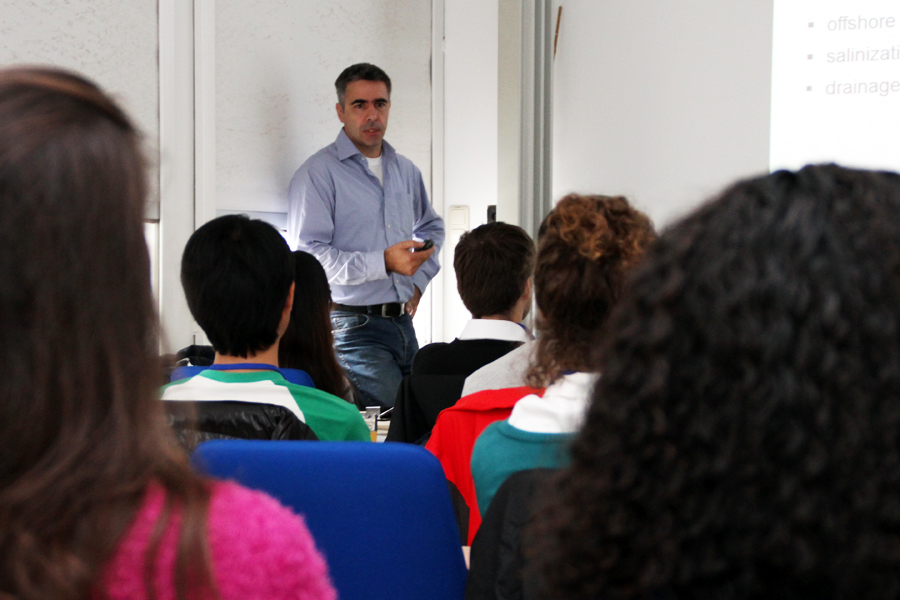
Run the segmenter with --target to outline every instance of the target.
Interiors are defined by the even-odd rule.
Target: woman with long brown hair
[[[122,110],[95,85],[73,74],[53,69],[19,68],[0,71],[0,363],[4,368],[0,389],[0,596],[25,599],[142,598],[334,598],[324,567],[301,520],[269,498],[231,484],[212,483],[193,474],[164,421],[157,395],[157,327],[151,295],[148,256],[143,234],[145,171],[136,132]]]

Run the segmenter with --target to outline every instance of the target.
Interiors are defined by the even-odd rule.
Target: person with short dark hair
[[[273,404],[290,410],[322,440],[371,440],[368,428],[355,407],[325,392],[288,382],[279,371],[279,344],[288,324],[295,291],[293,262],[290,250],[278,231],[266,222],[251,219],[244,215],[226,215],[204,224],[188,240],[182,260],[181,279],[192,315],[207,335],[216,353],[213,365],[194,377],[169,384],[163,388],[163,401],[219,401]]]
[[[108,600],[193,598],[334,600],[325,564],[302,520],[270,497],[234,484],[200,477],[191,467],[166,424],[158,394],[158,323],[151,290],[150,263],[144,233],[146,173],[140,135],[120,107],[96,85],[76,74],[53,68],[21,67],[0,69],[0,355],[4,371],[0,383],[0,596],[22,600],[103,598]]]
[[[433,343],[422,348],[415,357],[412,371],[414,375],[440,374],[466,376],[479,367],[498,358],[532,338],[522,323],[531,306],[531,281],[535,252],[534,242],[521,227],[501,222],[495,222],[483,225],[463,234],[456,246],[454,254],[454,268],[460,297],[472,316],[457,339],[449,343]]]
[[[402,376],[409,374],[418,345],[412,321],[423,292],[440,268],[438,257],[444,238],[444,223],[430,205],[420,170],[384,140],[391,104],[391,80],[383,70],[366,62],[347,67],[334,82],[338,100],[335,111],[343,126],[335,142],[315,153],[297,170],[289,186],[288,237],[292,245],[317,257],[326,271],[335,304],[331,315],[337,355],[355,390],[357,405],[392,407]]]
[[[604,368],[583,427],[571,449],[572,464],[548,491],[548,503],[528,539],[529,571],[545,577],[544,597],[722,600],[896,598],[900,589],[900,470],[900,175],[820,165],[740,181],[666,231],[638,269],[610,320],[609,331],[594,350]]]
[[[531,306],[531,274],[533,269],[535,250],[533,241],[521,227],[501,222],[495,222],[480,226],[462,235],[455,248],[454,263],[459,294],[472,316],[458,338],[449,343],[434,343],[421,348],[414,358],[411,375],[403,380],[387,437],[388,441],[424,442],[440,411],[453,405],[460,397],[465,378],[478,368],[506,354],[533,338],[522,323]]]
[[[392,91],[392,83],[390,78],[385,71],[375,65],[368,63],[358,63],[345,68],[335,81],[335,86],[339,106],[344,107],[346,98],[348,85],[358,81],[376,82],[380,82],[384,84],[386,89],[388,100]]]
[[[212,220],[202,226],[189,238],[182,257],[181,280],[190,311],[216,351],[220,362],[236,362],[267,350],[271,353],[287,322],[285,309],[293,303],[294,290],[293,261],[285,241],[269,223],[242,215],[227,215]]]

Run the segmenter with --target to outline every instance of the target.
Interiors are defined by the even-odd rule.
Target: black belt
[[[354,306],[335,303],[332,306],[332,310],[387,317],[401,317],[405,312],[405,303],[388,303],[364,306]]]

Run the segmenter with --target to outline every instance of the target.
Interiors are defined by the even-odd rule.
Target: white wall
[[[486,222],[487,206],[497,203],[498,179],[498,4],[497,0],[445,0],[444,86],[444,217],[446,222],[451,206],[469,206],[470,229]],[[444,283],[443,340],[451,340],[459,334],[470,316],[459,298],[452,266],[453,250],[452,240],[448,240],[443,253]]]
[[[338,0],[334,2],[307,2],[215,0],[42,0],[38,2],[0,0],[0,63],[50,63],[81,71],[118,97],[145,134],[151,164],[162,166],[162,208],[151,207],[150,216],[162,215],[160,225],[147,230],[157,237],[161,268],[159,280],[165,349],[171,350],[193,342],[194,329],[179,283],[179,259],[188,234],[219,210],[285,212],[285,190],[294,171],[310,154],[334,139],[341,125],[335,116],[333,82],[341,70],[353,62],[368,61],[384,67],[394,80],[392,116],[387,139],[419,166],[428,186],[431,178],[431,3],[426,0]],[[425,339],[431,336],[427,312],[415,320]],[[194,214],[195,185],[201,202]],[[150,175],[155,198],[156,172]]]
[[[334,81],[343,69],[356,62],[370,62],[383,68],[392,79],[392,107],[386,139],[420,168],[427,190],[431,188],[432,99],[431,94],[432,2],[420,0],[340,0],[329,2],[285,2],[281,0],[219,0],[215,2],[215,105],[214,200],[217,211],[262,212],[261,216],[279,225],[287,208],[287,187],[294,172],[310,155],[334,141],[341,127],[335,111]],[[420,342],[431,342],[431,295],[425,295],[414,322]]]
[[[147,217],[155,221],[159,216],[158,193],[158,171],[160,156],[159,86],[157,0],[132,0],[126,4],[117,0],[43,0],[39,2],[24,2],[16,0],[1,0],[0,9],[0,65],[50,65],[76,71],[98,84],[118,101],[132,118],[143,137],[144,151],[150,165]],[[151,276],[154,291],[159,299],[158,256],[159,228],[156,223],[148,223],[145,230],[153,266]]]
[[[216,208],[276,212],[287,212],[287,186],[299,164],[320,148],[334,141],[341,126],[335,114],[334,80],[345,67],[357,62],[370,62],[383,68],[393,80],[391,115],[386,139],[422,170],[426,186],[430,186],[431,140],[431,86],[429,68],[431,49],[431,3],[420,0],[339,0],[328,2],[285,2],[281,0],[217,0],[216,5]]]
[[[572,192],[624,194],[649,213],[658,227],[670,222],[736,178],[768,171],[772,20],[772,1],[724,2],[720,0],[564,0],[554,79],[554,198]]]
[[[670,0],[561,0],[564,8],[554,75],[554,197],[573,191],[627,194],[663,225],[736,177],[766,171],[768,158],[772,1]],[[333,140],[339,128],[334,112],[333,80],[345,65],[364,60],[384,66],[395,82],[388,140],[416,163],[431,182],[431,3],[426,0],[337,0],[333,2],[286,2],[282,0],[193,0],[197,6],[212,10],[213,127],[213,169],[200,172],[197,181],[212,181],[215,209],[284,212],[285,191],[292,172],[309,154]],[[186,233],[194,227],[193,213],[181,205],[190,203],[193,168],[184,138],[191,136],[193,101],[189,93],[193,72],[189,24],[192,8],[179,0],[159,0],[159,19],[167,28],[157,31],[157,0],[43,0],[38,3],[0,0],[0,63],[47,62],[78,69],[118,95],[147,136],[151,157],[155,162],[161,128],[177,139],[178,159],[167,171],[184,175],[175,196],[166,191],[166,151],[163,147],[163,221],[160,226],[161,279],[164,322],[176,324],[168,333],[173,348],[190,342],[176,265]],[[470,207],[470,229],[486,221],[486,206],[496,203],[498,180],[498,0],[432,0],[443,11],[443,53],[434,57],[443,67],[441,162],[434,167],[443,173],[441,210],[446,219],[451,205]],[[436,340],[455,338],[468,316],[457,295],[452,270],[452,243],[443,250],[442,311],[435,316]],[[160,77],[159,59],[163,61],[167,77]]]
[[[145,135],[152,161],[157,161],[159,122],[158,115],[157,0],[130,0],[126,3],[116,0],[42,0],[38,2],[23,2],[19,0],[2,0],[0,8],[0,65],[21,64],[49,64],[75,70],[95,81],[119,100]]]

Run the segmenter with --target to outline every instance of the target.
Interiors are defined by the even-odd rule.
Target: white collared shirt
[[[520,430],[538,433],[572,433],[580,428],[589,404],[593,387],[599,376],[594,373],[584,373],[580,372],[566,375],[547,388],[543,396],[531,395],[525,396],[514,405],[508,421],[510,425]]]
[[[531,335],[524,327],[517,323],[506,320],[484,319],[470,319],[457,339],[464,340],[487,339],[501,340],[515,342],[526,342],[534,339]]]

